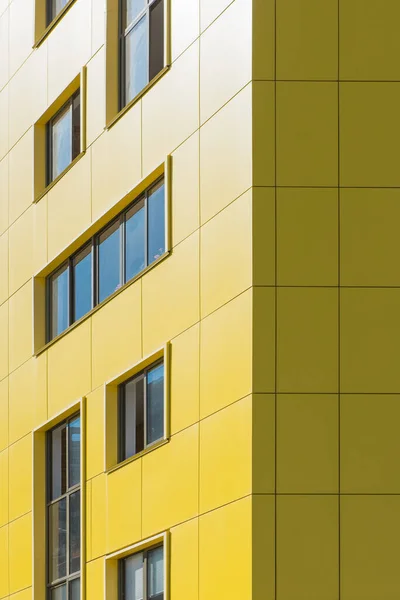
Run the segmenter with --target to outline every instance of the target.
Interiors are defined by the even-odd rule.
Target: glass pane
[[[69,573],[72,574],[80,571],[80,490],[70,495],[69,504],[69,531],[70,535],[69,546]]]
[[[125,385],[125,408],[124,421],[122,425],[124,428],[124,452],[123,459],[127,458],[143,450],[144,446],[144,376],[131,381]]]
[[[140,201],[126,213],[126,227],[125,234],[126,254],[125,281],[128,281],[144,269],[145,265],[145,214],[144,201]]]
[[[107,229],[104,233],[99,236],[98,256],[99,266],[99,302],[101,302],[121,286],[120,269],[120,254],[121,250],[120,227],[120,222],[117,221]]]
[[[91,246],[88,246],[75,257],[73,263],[73,279],[74,283],[73,287],[74,317],[74,321],[76,321],[87,313],[92,307],[92,251]]]
[[[125,102],[127,103],[132,99],[145,87],[148,82],[148,47],[147,16],[145,16],[134,27],[125,38],[126,49],[125,61],[126,59],[126,79]]]
[[[69,600],[80,600],[80,580],[79,578],[71,581],[69,585]]]
[[[67,451],[66,446],[66,427],[64,425],[50,432],[51,440],[51,500],[57,499],[66,492],[66,455]]]
[[[164,434],[164,365],[161,364],[148,372],[147,377],[147,444],[150,444],[162,438]]]
[[[64,585],[56,587],[51,590],[51,600],[67,600],[67,593],[66,586],[64,583]]]
[[[70,488],[80,483],[80,442],[81,438],[80,425],[80,415],[76,418],[69,422],[68,429],[69,461],[69,488]]]
[[[63,499],[49,507],[49,566],[50,582],[61,578],[67,576],[67,566],[66,562],[67,552],[67,533],[66,529],[67,525],[66,520],[67,502],[65,497]]]
[[[143,600],[143,555],[142,553],[136,554],[129,557],[124,560],[124,584],[125,582],[124,596],[126,600]]]
[[[149,598],[153,598],[163,593],[164,589],[164,567],[163,548],[162,546],[148,552],[148,578]]]
[[[149,69],[150,75],[150,80],[154,78],[164,67],[164,27],[163,4],[163,0],[160,0],[151,6],[150,15],[150,62]]]
[[[72,108],[70,104],[51,122],[52,150],[52,167],[51,180],[53,180],[72,162]]]
[[[145,7],[147,4],[147,0],[126,0],[125,24],[125,27],[127,27],[137,18],[140,13]]]
[[[148,201],[148,263],[150,264],[165,252],[165,208],[164,185],[164,180],[152,188],[149,194]]]
[[[54,19],[68,2],[70,0],[52,0],[52,12],[51,19]]]
[[[51,312],[51,338],[55,337],[65,330],[69,325],[69,303],[68,299],[69,293],[69,272],[68,265],[66,265],[54,275],[50,278]]]
[[[72,159],[76,158],[80,153],[80,96],[80,92],[78,92],[73,99],[73,103],[72,128]]]

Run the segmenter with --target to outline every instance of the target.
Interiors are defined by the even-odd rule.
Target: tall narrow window
[[[78,413],[48,433],[48,505],[47,509],[48,529],[48,583],[50,600],[80,600],[80,585],[81,541],[80,537],[81,517],[81,510],[80,485],[81,481],[80,464],[81,442],[80,417]]]
[[[124,460],[142,451],[164,437],[164,364],[161,362],[148,368],[120,386],[119,390],[120,416],[119,428],[120,436],[120,461]]]
[[[121,108],[127,104],[163,69],[164,63],[164,0],[121,0],[121,54],[120,58],[122,83],[121,88]]]
[[[80,141],[81,137],[80,128],[80,91],[78,90],[64,105],[49,122],[47,126],[47,185],[57,178],[80,153]]]
[[[120,561],[120,595],[123,600],[163,600],[164,596],[164,550],[162,545],[128,556]]]

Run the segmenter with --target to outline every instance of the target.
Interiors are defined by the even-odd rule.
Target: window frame
[[[117,394],[118,410],[118,424],[117,428],[118,444],[117,455],[118,465],[135,457],[160,443],[166,437],[165,424],[166,403],[165,392],[165,377],[166,377],[164,356],[147,366],[128,379],[122,382],[118,386]],[[143,449],[130,456],[125,456],[124,447],[126,439],[125,424],[124,416],[126,404],[126,397],[125,393],[126,385],[141,378],[144,378],[143,410],[144,412],[144,440]],[[163,433],[161,437],[151,443],[147,443],[148,434],[147,429],[147,373],[161,365],[164,367],[163,382]]]
[[[69,600],[70,596],[70,582],[80,579],[80,589],[82,589],[82,554],[83,550],[82,537],[82,521],[83,517],[82,512],[82,481],[83,477],[82,468],[82,421],[81,410],[78,410],[46,431],[46,489],[45,493],[46,503],[46,585],[46,599],[51,600],[53,590],[64,585],[66,586],[66,598]],[[51,558],[50,525],[49,512],[51,507],[57,504],[65,498],[66,500],[66,575],[53,581],[50,581],[50,562]],[[51,499],[52,479],[52,449],[51,444],[53,431],[66,427],[66,491],[55,499]],[[69,574],[70,564],[70,500],[71,496],[79,491],[80,511],[79,527],[80,537],[80,548],[79,571]],[[69,423],[77,419],[78,416],[80,419],[80,482],[68,489],[70,461],[69,463],[69,436],[68,429]]]
[[[141,94],[142,90],[135,96],[127,101],[126,86],[126,43],[127,37],[144,16],[146,16],[147,44],[147,82],[143,89],[154,79],[157,75],[150,79],[150,13],[154,5],[163,2],[163,29],[165,38],[166,4],[168,0],[145,0],[146,4],[142,10],[133,20],[129,25],[126,25],[125,20],[126,9],[128,0],[118,0],[118,64],[119,83],[118,90],[118,110],[121,111]],[[163,67],[166,63],[165,48],[165,40],[163,40]]]
[[[66,4],[62,7],[58,13],[53,15],[52,4],[52,0],[45,0],[46,2],[46,10],[45,8],[46,16],[46,28],[48,27],[66,11],[70,4],[71,4],[75,1],[73,0],[67,0]]]
[[[118,561],[118,600],[127,600],[125,597],[125,561],[135,555],[143,554],[143,600],[152,600],[152,597],[156,599],[160,598],[160,593],[156,596],[150,597],[148,593],[149,569],[148,571],[148,554],[159,548],[163,548],[163,557],[164,565],[166,560],[165,545],[163,541],[159,543],[142,549],[122,557]],[[165,600],[166,588],[166,583],[165,576],[163,576],[163,586],[162,599]]]
[[[81,152],[82,138],[82,129],[81,106],[82,100],[80,86],[57,111],[49,120],[46,124],[46,172],[45,183],[47,187],[59,178],[68,168]],[[70,107],[71,111],[71,161],[64,170],[60,172],[57,176],[53,178],[53,150],[52,131],[54,122],[67,107]],[[74,155],[74,114],[73,105],[74,101],[79,95],[79,152]]]
[[[107,301],[114,294],[141,275],[144,271],[168,252],[168,246],[169,242],[166,227],[168,220],[168,209],[167,204],[168,200],[167,179],[165,173],[156,179],[125,208],[81,246],[46,277],[46,343],[49,343],[69,329],[75,323],[84,318],[91,310]],[[120,253],[119,262],[120,282],[119,287],[105,298],[99,302],[99,241],[102,234],[110,227],[119,221],[120,237]],[[130,279],[126,279],[125,269],[126,265],[126,214],[137,204],[144,200],[145,221],[144,234],[145,263],[143,269]],[[78,319],[74,321],[74,286],[73,267],[75,258],[90,245],[92,259],[91,286],[92,298],[90,310]],[[148,218],[149,204],[148,200],[154,190],[161,182],[164,187],[164,252],[160,257],[149,263],[148,242],[149,238],[148,231]],[[53,305],[52,301],[51,284],[53,277],[66,266],[68,270],[68,326],[61,332],[53,336],[52,323]]]

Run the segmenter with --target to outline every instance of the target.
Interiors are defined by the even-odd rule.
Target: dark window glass
[[[164,595],[164,554],[162,545],[158,547],[134,554],[126,558],[121,560],[120,578],[121,596],[124,600],[162,600]]]
[[[132,99],[145,87],[148,82],[148,65],[147,60],[148,44],[147,17],[145,16],[133,27],[126,37],[126,104]]]
[[[58,335],[64,331],[69,325],[69,272],[68,265],[65,265],[50,278],[50,291],[51,313],[51,337]]]
[[[90,244],[78,254],[73,260],[73,301],[74,299],[73,307],[74,315],[73,320],[75,321],[79,319],[92,309],[92,248]]]
[[[51,431],[51,499],[55,499],[66,493],[67,481],[67,439],[66,426],[63,425]]]
[[[164,193],[165,189],[164,182],[160,182],[150,190],[148,198],[148,263],[150,264],[165,252],[165,200]]]
[[[57,16],[64,7],[68,4],[69,0],[48,0],[49,5],[48,18],[48,24]]]
[[[144,444],[144,375],[127,383],[124,388],[124,413],[123,417],[124,427],[124,440],[123,459],[127,458],[143,450]]]
[[[160,599],[163,597],[164,585],[164,566],[163,547],[158,547],[148,552],[148,596],[152,599]]]
[[[163,0],[158,0],[150,7],[150,39],[151,41],[149,49],[150,54],[149,67],[149,77],[151,81],[163,68],[164,64],[164,27],[163,4]]]
[[[67,566],[66,562],[67,558],[67,500],[64,498],[49,507],[49,536],[50,568],[50,580],[55,581],[64,577],[67,575]]]
[[[75,579],[70,582],[69,587],[69,600],[80,600],[80,579]]]
[[[164,365],[162,364],[148,371],[147,376],[147,444],[151,444],[163,437],[164,433]]]
[[[144,578],[143,571],[144,567],[143,562],[143,553],[139,553],[128,557],[124,560],[124,578],[125,582],[124,597],[125,600],[142,600],[144,592]]]
[[[80,483],[80,449],[81,443],[80,420],[80,415],[73,420],[70,421],[68,427],[68,450],[69,454],[68,458],[69,464],[69,483],[68,487],[71,488]]]
[[[63,585],[56,587],[51,590],[51,600],[67,600],[67,588],[66,584],[63,584]]]
[[[69,521],[70,525],[69,540],[69,572],[72,574],[80,571],[80,490],[70,495],[69,502]]]
[[[120,222],[119,220],[110,226],[99,236],[98,249],[98,266],[99,270],[98,297],[100,303],[121,286],[121,275],[120,271],[121,257],[121,241]]]
[[[146,263],[145,254],[145,208],[143,200],[134,205],[126,214],[125,247],[125,254],[126,258],[125,265],[125,280],[128,281],[144,269]]]
[[[53,118],[49,121],[48,128],[48,171],[47,182],[48,184],[59,176],[80,153],[80,93],[78,90],[68,101]]]

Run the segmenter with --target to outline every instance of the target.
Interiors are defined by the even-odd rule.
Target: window
[[[161,178],[113,221],[47,278],[47,341],[53,339],[86,314],[96,305],[102,302],[123,285],[135,277],[145,268],[162,256],[165,252],[165,193],[164,178]]]
[[[121,600],[163,600],[164,596],[164,547],[161,545],[126,557],[119,561],[120,569],[119,580]]]
[[[70,0],[47,0],[47,25],[48,25],[54,20],[64,7],[68,4]]]
[[[47,126],[47,186],[61,174],[80,153],[81,136],[80,109],[80,90],[78,90],[63,106],[49,122]]]
[[[121,11],[120,52],[121,80],[121,88],[120,109],[127,104],[140,93],[143,89],[164,67],[164,0],[120,0]]]
[[[164,438],[164,362],[149,367],[128,381],[119,386],[119,416],[120,462],[142,451],[156,442]]]
[[[81,501],[80,494],[80,456],[81,450],[80,415],[77,414],[47,433],[48,465],[47,480],[48,498],[47,502],[48,540],[48,584],[50,600],[80,600],[80,549],[81,545],[80,534],[81,523],[80,512]]]

